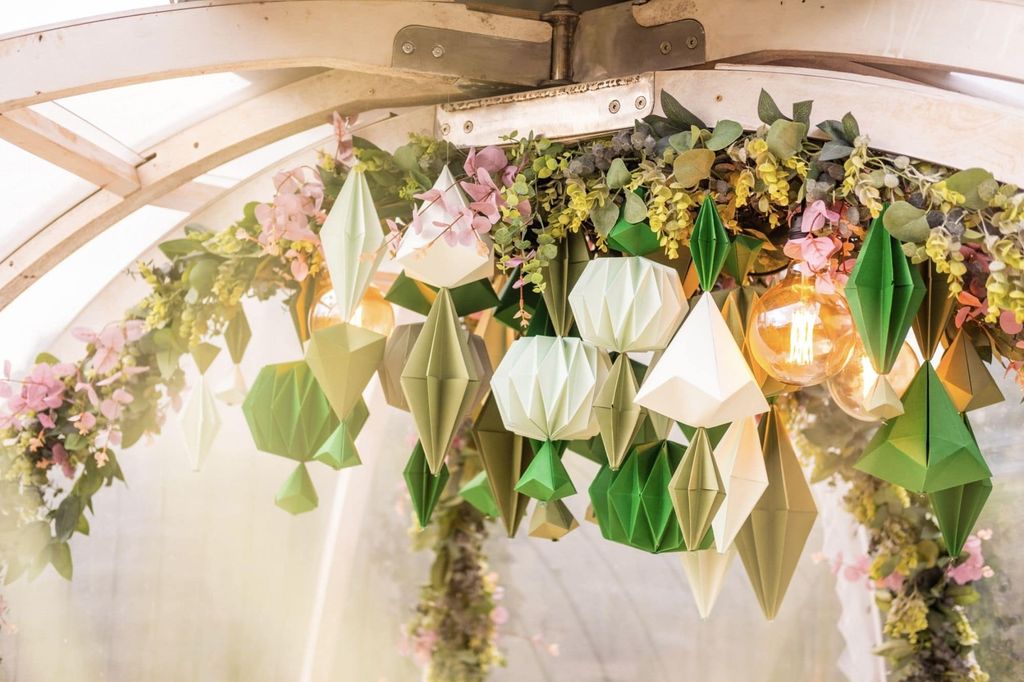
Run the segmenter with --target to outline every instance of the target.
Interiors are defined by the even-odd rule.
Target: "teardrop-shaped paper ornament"
[[[712,196],[708,192],[703,201],[692,229],[689,246],[701,289],[707,293],[713,289],[731,248],[729,235],[724,226]]]
[[[576,494],[576,489],[561,460],[565,444],[545,441],[515,486],[516,491],[538,500],[547,502]]]
[[[566,505],[560,500],[553,500],[549,502],[538,502],[530,518],[529,535],[536,538],[557,541],[579,526],[578,521],[573,516]]]
[[[348,323],[341,323],[312,331],[305,355],[306,362],[337,415],[347,415],[355,406],[383,358],[386,344],[386,336]]]
[[[409,407],[401,387],[401,375],[413,347],[423,328],[424,323],[412,323],[397,326],[387,340],[383,360],[378,368],[378,372],[385,401],[391,406],[408,412]]]
[[[244,401],[248,392],[248,388],[244,376],[240,367],[235,365],[230,374],[220,386],[216,393],[216,397],[227,405],[234,406],[241,405]]]
[[[251,328],[244,310],[239,306],[235,314],[231,319],[225,329],[224,334],[225,344],[233,363],[237,365],[241,363],[251,338]]]
[[[730,545],[723,554],[714,548],[685,552],[680,553],[681,562],[689,584],[701,618],[706,620],[710,615],[723,586],[725,577],[736,555],[736,549]]]
[[[336,470],[360,465],[361,461],[356,447],[355,440],[369,416],[368,408],[361,398],[357,404],[319,449],[313,459],[326,464]]]
[[[913,321],[912,328],[923,357],[927,360],[931,359],[945,336],[945,329],[951,317],[956,297],[951,295],[947,276],[936,271],[934,263],[930,259],[918,266],[926,291],[925,297]]]
[[[732,242],[724,263],[724,270],[740,284],[744,283],[757,261],[757,257],[764,245],[764,241],[751,235],[737,234]]]
[[[193,470],[199,472],[210,453],[214,440],[220,428],[221,422],[214,399],[204,376],[200,375],[181,413],[180,421],[185,440],[187,454]]]
[[[610,372],[595,397],[593,409],[599,426],[599,432],[609,464],[610,468],[617,470],[632,444],[641,426],[646,414],[645,410],[634,402],[638,385],[632,366],[625,354],[620,354],[613,363]]]
[[[718,552],[725,552],[732,544],[736,536],[768,486],[768,477],[756,421],[752,416],[732,423],[714,449],[714,455],[724,486],[725,500],[712,522]]]
[[[499,512],[488,482],[486,472],[481,471],[460,488],[459,495],[469,504],[486,516],[491,517],[497,517]]]
[[[542,293],[543,299],[557,336],[565,336],[570,332],[573,322],[573,313],[569,301],[569,295],[582,275],[590,259],[585,237],[582,232],[569,232],[557,245],[558,251],[556,256],[549,261],[543,272],[545,287]]]
[[[955,337],[943,354],[936,371],[957,410],[963,412],[978,409],[1004,401],[1004,397],[998,385],[985,365],[969,337],[960,329]]]
[[[473,433],[488,482],[508,536],[514,536],[525,513],[529,498],[515,490],[515,486],[532,460],[533,452],[525,437],[507,431],[494,398],[491,394],[485,401],[482,409],[474,424]]]
[[[681,461],[668,484],[668,491],[687,547],[695,547],[707,533],[714,518],[725,498],[725,487],[718,469],[711,444],[706,429],[698,427]]]
[[[982,480],[930,493],[929,497],[933,511],[950,555],[955,558],[960,554],[992,490],[991,478]]]
[[[275,497],[275,504],[280,508],[294,515],[304,513],[315,509],[318,505],[318,496],[311,478],[304,463],[299,463],[278,491]]]
[[[436,476],[432,474],[422,446],[418,441],[404,469],[404,477],[420,528],[425,528],[429,523],[435,508],[449,479],[449,471],[446,464],[442,464]]]

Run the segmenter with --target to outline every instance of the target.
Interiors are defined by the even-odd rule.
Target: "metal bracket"
[[[550,42],[534,42],[482,35],[475,33],[413,25],[404,27],[395,34],[391,66],[417,72],[455,76],[471,81],[528,86],[532,87],[549,77],[551,51]]]

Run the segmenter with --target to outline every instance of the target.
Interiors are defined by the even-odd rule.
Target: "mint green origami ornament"
[[[275,504],[282,509],[294,515],[304,513],[315,509],[318,505],[318,496],[310,476],[304,463],[300,463],[293,471],[277,493],[275,497]]]
[[[446,463],[441,466],[436,476],[431,473],[422,445],[418,441],[404,470],[404,476],[411,499],[414,511],[420,527],[425,528],[429,523],[434,510],[447,484],[449,477],[449,471]]]
[[[494,518],[500,514],[491,490],[485,471],[481,471],[460,488],[459,495],[468,503],[486,516]]]
[[[561,455],[565,448],[565,442],[544,441],[539,447],[535,448],[536,454],[515,486],[515,490],[532,498],[546,502],[563,498],[575,494],[576,489],[561,460]]]
[[[993,488],[991,479],[983,479],[974,482],[930,493],[929,498],[935,516],[950,556],[957,557],[962,551],[963,547],[975,524]]]
[[[705,197],[698,213],[690,239],[690,250],[694,267],[697,272],[701,289],[706,292],[710,292],[714,286],[729,254],[731,247],[729,237],[711,194],[709,192]]]
[[[360,465],[361,461],[355,444],[355,440],[369,416],[368,408],[361,398],[358,403],[323,444],[313,459],[326,464],[336,470]]]

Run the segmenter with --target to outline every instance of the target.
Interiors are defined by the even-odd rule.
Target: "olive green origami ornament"
[[[595,395],[593,408],[598,424],[601,438],[610,467],[614,470],[618,469],[632,444],[644,421],[646,410],[633,402],[640,384],[625,353],[619,355],[612,364],[610,373]]]
[[[1004,401],[1004,397],[998,385],[983,362],[969,336],[961,329],[957,333],[953,340],[943,354],[936,371],[956,409],[961,412],[967,412]]]
[[[711,292],[723,267],[731,249],[729,237],[711,194],[707,193],[699,211],[691,234],[689,246],[701,289],[706,292]]]
[[[538,502],[535,507],[530,519],[529,528],[529,536],[537,538],[558,541],[574,529],[578,528],[579,524],[562,500],[553,500],[549,502]]]
[[[468,503],[487,517],[497,517],[499,513],[496,503],[491,491],[486,472],[481,471],[460,488],[459,495]]]
[[[436,476],[432,474],[422,444],[417,442],[404,470],[404,477],[418,523],[421,528],[426,528],[449,479],[449,471],[446,464],[442,464]]]
[[[548,502],[576,494],[576,489],[560,458],[567,444],[563,441],[544,441],[538,448],[534,457],[515,486],[515,491],[544,502]]]
[[[493,396],[489,394],[473,426],[472,432],[491,491],[508,536],[514,536],[526,511],[529,498],[516,491],[516,485],[533,458],[533,452],[525,437],[512,433],[505,428],[496,402]]]
[[[697,428],[685,453],[668,484],[668,493],[686,545],[694,546],[706,535],[714,518],[725,498],[725,486],[720,475],[707,429]]]
[[[573,316],[568,297],[590,259],[585,235],[581,232],[570,232],[559,242],[557,255],[549,261],[544,270],[545,287],[541,295],[557,336],[568,336],[573,324]]]
[[[945,329],[952,315],[956,299],[951,293],[947,276],[936,271],[934,263],[930,259],[918,266],[926,291],[925,297],[914,318],[912,328],[923,356],[927,360],[933,357],[945,335]]]
[[[737,234],[734,239],[724,261],[724,270],[742,286],[753,269],[759,254],[764,245],[764,241],[754,236],[743,234]]]
[[[236,365],[241,363],[252,336],[251,328],[244,310],[239,306],[235,314],[231,319],[225,329],[224,336],[226,346],[232,361]]]
[[[855,468],[876,477],[915,492],[935,492],[989,478],[991,474],[965,418],[960,415],[930,363],[925,362],[903,395],[904,413],[881,426],[865,449]]]
[[[337,415],[347,415],[352,411],[384,357],[386,337],[376,332],[347,323],[340,323],[312,331],[305,355],[306,362]]]

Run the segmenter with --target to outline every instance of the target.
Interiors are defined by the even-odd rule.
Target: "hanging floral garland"
[[[453,435],[472,417],[485,481],[459,493],[502,517],[512,535],[532,496],[531,535],[556,539],[577,525],[560,499],[575,491],[560,462],[566,444],[606,465],[589,492],[604,535],[652,551],[711,548],[714,512],[737,513],[716,462],[722,414],[741,425],[727,443],[757,440],[746,421],[767,408],[764,398],[720,396],[720,413],[698,415],[685,453],[667,439],[658,390],[680,377],[645,373],[624,359],[613,365],[575,335],[582,320],[569,295],[594,253],[645,256],[680,274],[687,294],[706,292],[683,327],[734,336],[751,373],[735,390],[777,395],[794,388],[771,357],[773,329],[751,325],[765,340],[760,353],[744,343],[760,294],[788,267],[800,278],[789,286],[801,303],[846,291],[863,347],[843,349],[865,367],[858,380],[872,382],[853,406],[892,429],[904,410],[901,393],[932,396],[938,381],[922,368],[910,386],[897,386],[900,345],[911,324],[923,350],[949,345],[941,372],[951,415],[994,401],[990,387],[965,380],[965,369],[991,358],[1022,379],[1024,303],[1024,195],[981,169],[954,170],[873,150],[852,115],[818,124],[821,137],[809,138],[811,102],[796,103],[789,117],[763,92],[758,111],[765,126],[750,132],[730,120],[707,126],[665,92],[663,112],[609,137],[574,145],[512,134],[503,146],[464,151],[437,140],[415,137],[392,155],[351,137],[339,119],[339,149],[316,166],[279,173],[273,203],[246,205],[241,221],[217,233],[190,227],[184,237],[160,245],[169,262],[138,268],[152,292],[117,324],[75,334],[87,344],[83,359],[69,364],[45,354],[22,376],[5,369],[3,429],[0,553],[7,581],[54,566],[65,578],[71,575],[70,537],[87,531],[91,496],[121,476],[114,451],[159,430],[185,385],[181,359],[189,353],[204,374],[217,350],[209,341],[222,337],[237,364],[249,339],[241,299],[284,296],[308,350],[305,362],[264,368],[245,402],[259,447],[300,463],[278,495],[278,505],[297,513],[317,504],[305,464],[318,460],[338,469],[359,463],[353,440],[367,417],[358,396],[365,384],[326,372],[333,362],[380,366],[386,396],[412,410],[423,438],[405,472],[419,520],[426,526],[449,474],[444,459]],[[847,480],[850,511],[873,532],[871,573],[890,602],[884,653],[897,663],[904,679],[985,679],[970,653],[975,642],[962,607],[972,599],[974,551],[950,557],[947,543],[979,542],[931,515],[973,496],[984,500],[984,472],[955,475],[956,503],[941,484],[924,479],[917,495],[856,470],[847,455],[817,460],[822,473]],[[543,366],[576,383],[589,381],[576,423],[533,412],[527,420],[542,427],[516,428],[520,372]],[[387,334],[393,323],[367,329],[373,303],[363,294],[386,251],[406,268],[387,300],[429,314],[424,328]],[[669,490],[635,512],[664,525],[666,536],[641,538],[611,502],[629,479]],[[779,401],[761,425],[768,480],[796,482]],[[502,321],[525,335],[513,362],[470,345],[459,318],[474,316],[482,339]],[[258,404],[278,396],[283,382],[304,386],[304,399],[287,410],[291,436],[259,431]],[[195,390],[184,412],[200,423],[189,443],[197,453],[208,448],[217,421],[204,393]],[[891,261],[897,271],[883,292],[865,285],[857,270]],[[515,477],[503,481],[488,467],[493,446],[515,453]],[[416,398],[426,372],[443,383],[443,411]],[[509,282],[500,298],[473,283],[491,275],[491,254]],[[616,337],[605,346],[623,358],[641,346],[644,330],[635,327],[629,341]],[[971,454],[969,426],[964,426],[961,470],[988,469]],[[745,560],[756,561],[757,537],[735,528]],[[812,334],[828,322],[790,319],[786,331]],[[800,400],[795,424],[829,419]],[[881,308],[890,326],[865,329],[866,312]],[[711,512],[698,519],[681,510],[699,498]],[[399,338],[404,367],[389,367],[385,359]],[[328,266],[335,270],[333,305],[323,301]],[[493,364],[503,387],[482,401]],[[222,399],[240,403],[244,392],[237,376]],[[779,607],[762,585],[758,595],[767,614]],[[463,349],[453,357],[433,352],[442,341]],[[753,495],[742,507],[750,515],[769,498]],[[691,485],[713,470],[718,482],[711,489]],[[584,415],[606,413],[598,436]],[[601,395],[605,376],[614,376],[615,395]],[[620,395],[633,395],[642,410],[625,409]],[[630,275],[634,287],[649,287],[647,273]],[[618,441],[610,435],[625,428],[631,437]],[[838,354],[831,345],[812,360]]]

